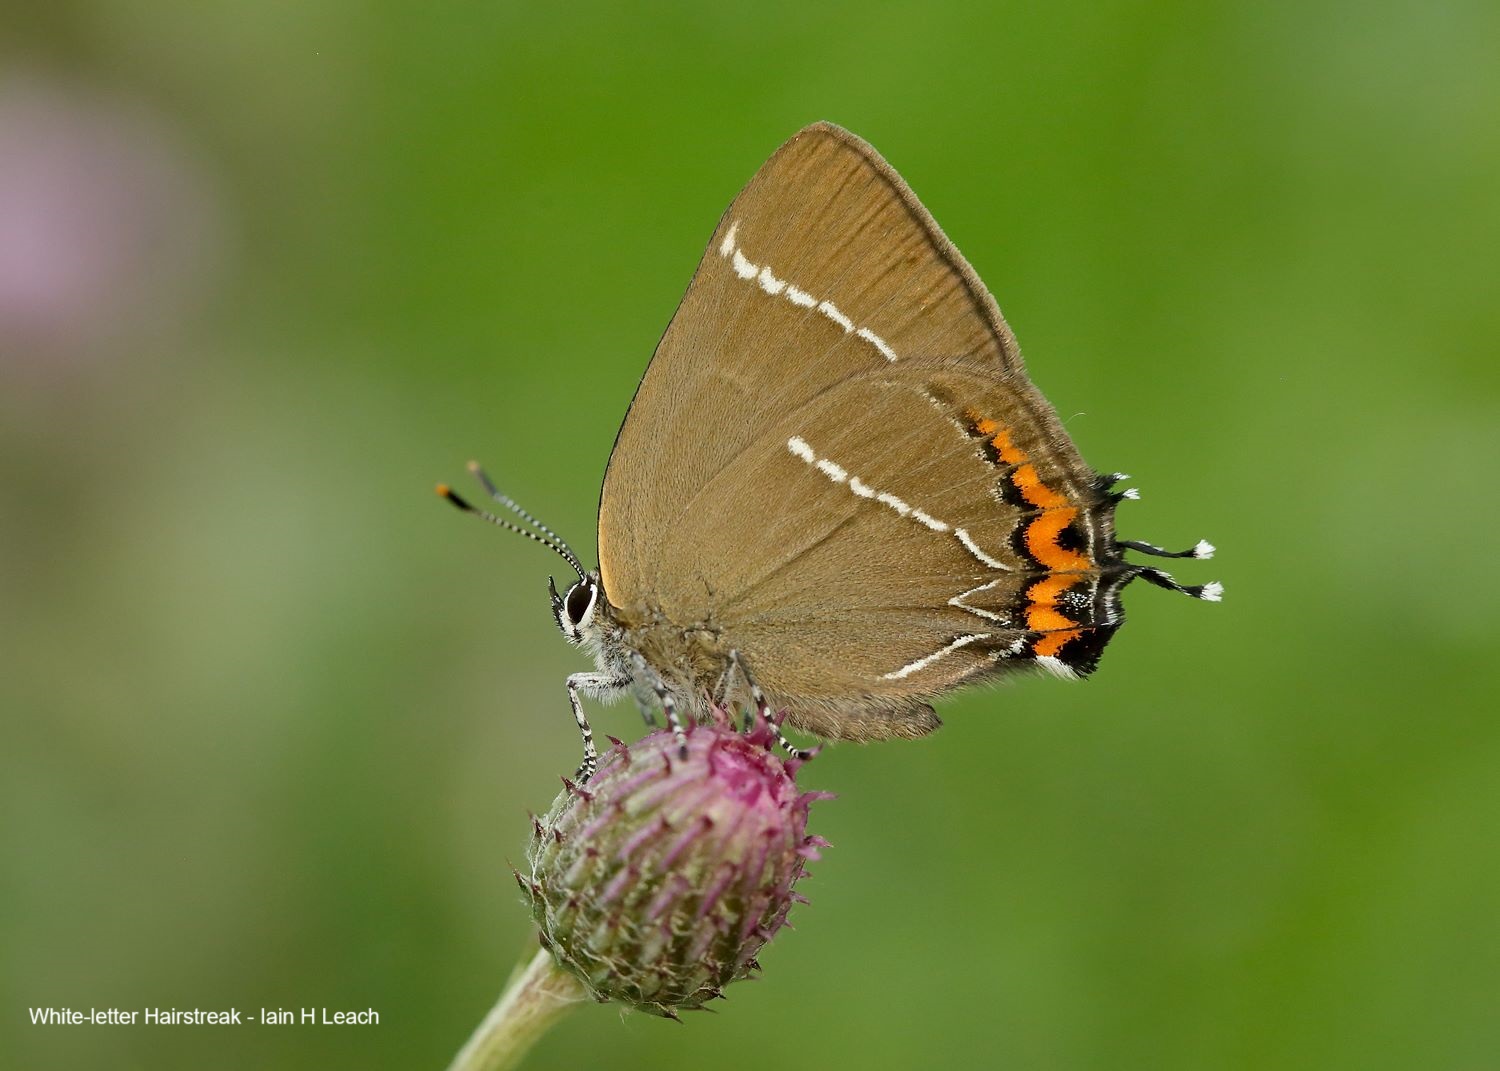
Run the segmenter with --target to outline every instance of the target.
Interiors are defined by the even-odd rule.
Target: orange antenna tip
[[[438,483],[435,489],[437,496],[447,498],[451,493],[451,489],[446,483]]]

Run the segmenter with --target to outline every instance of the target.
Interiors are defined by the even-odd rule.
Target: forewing
[[[604,482],[600,504],[599,553],[606,592],[617,605],[638,600],[660,575],[676,575],[685,563],[663,560],[658,551],[667,533],[689,510],[726,509],[727,503],[702,501],[703,488],[766,431],[768,422],[852,376],[894,363],[960,362],[1008,383],[1013,404],[1027,408],[1036,433],[1067,443],[1049,406],[1024,378],[1018,348],[987,291],[895,171],[865,142],[831,124],[815,124],[792,138],[767,161],[725,213],[674,318],[660,342],[620,431]],[[770,503],[735,503],[738,512]]]

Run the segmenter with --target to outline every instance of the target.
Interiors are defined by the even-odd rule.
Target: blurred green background
[[[1500,243],[1500,8],[1492,3],[728,5],[274,3],[62,2],[6,11],[0,35],[0,1066],[20,1068],[440,1068],[477,1023],[533,934],[506,865],[578,756],[562,678],[585,665],[549,621],[544,550],[458,517],[430,494],[472,456],[592,558],[596,492],[619,419],[721,211],[766,155],[805,122],[828,117],[870,139],[904,174],[996,293],[1043,387],[1094,466],[1132,472],[1145,500],[1123,508],[1125,534],[1170,545],[1212,538],[1221,555],[1177,572],[1228,586],[1217,608],[1140,587],[1101,671],[1085,685],[1031,679],[943,704],[946,729],[925,742],[831,749],[802,778],[840,795],[814,814],[832,848],[758,980],[685,1025],[584,1007],[534,1051],[535,1068],[922,1067],[952,1055],[1013,1068],[1494,1068],[1500,1061],[1500,720],[1496,716],[1497,247]],[[30,1027],[26,1008],[375,1006],[378,1028]],[[631,709],[594,710],[599,731],[639,735]]]

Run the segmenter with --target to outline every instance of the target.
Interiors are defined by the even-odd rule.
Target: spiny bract
[[[792,889],[826,841],[806,833],[809,805],[828,794],[799,791],[794,778],[800,762],[773,754],[774,737],[763,722],[750,734],[735,732],[721,713],[714,722],[687,730],[685,758],[671,732],[657,731],[630,747],[618,741],[585,787],[568,782],[546,816],[536,820],[529,852],[530,876],[516,875],[530,901],[543,945],[601,1001],[614,1000],[670,1018],[722,994],[723,987],[759,968],[756,955],[784,923],[793,901],[807,902]]]

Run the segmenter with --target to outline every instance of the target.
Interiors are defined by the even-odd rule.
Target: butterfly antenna
[[[467,465],[468,470],[479,481],[491,498],[521,517],[557,544],[571,551],[566,541],[548,526],[522,507],[507,495],[500,491],[484,471],[477,461],[470,461]]]
[[[522,535],[549,548],[562,557],[573,567],[582,580],[587,576],[576,556],[566,545],[554,536],[550,538],[522,527],[482,509],[477,508],[455,492],[447,484],[437,484],[436,493],[446,499],[461,511],[472,514],[494,525]]]

